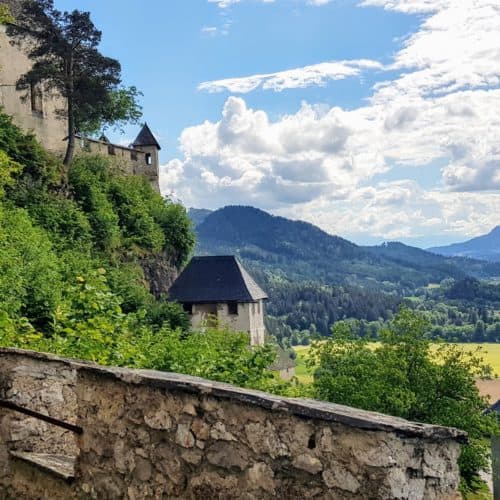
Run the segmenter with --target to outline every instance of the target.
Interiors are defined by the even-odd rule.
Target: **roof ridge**
[[[250,275],[243,266],[239,260],[236,256],[233,256],[235,262],[237,266],[240,273],[240,275],[243,280],[244,285],[250,298],[253,299],[252,293],[248,285],[247,280],[248,279],[251,283],[253,285],[261,289],[261,288]]]

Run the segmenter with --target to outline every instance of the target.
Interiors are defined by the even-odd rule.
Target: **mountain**
[[[468,275],[479,277],[500,276],[500,265],[462,258],[444,257],[398,243],[390,243],[373,247],[362,247],[338,236],[334,236],[309,223],[274,216],[253,207],[237,206],[228,206],[208,214],[196,228],[198,239],[197,253],[201,255],[212,254],[236,254],[255,271],[264,271],[296,281],[314,281],[329,285],[359,285],[387,291],[405,293],[417,287],[439,282],[447,278],[461,279]]]
[[[188,211],[188,215],[192,221],[195,227],[202,223],[205,218],[213,211],[206,209],[204,209],[190,208]]]
[[[446,246],[429,248],[427,251],[442,255],[451,256],[460,256],[486,260],[494,262],[500,262],[500,226],[496,226],[490,233],[472,239],[462,243],[458,243]]]

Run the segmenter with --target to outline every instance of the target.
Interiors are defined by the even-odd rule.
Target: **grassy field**
[[[469,343],[471,344],[461,344],[466,350],[473,350],[479,347],[481,347],[486,362],[491,365],[496,375],[500,378],[500,344],[487,343],[479,344]],[[293,348],[297,354],[297,358],[296,375],[301,382],[308,383],[312,381],[312,377],[310,372],[305,365],[305,361],[307,358],[309,347],[307,346],[297,346]]]

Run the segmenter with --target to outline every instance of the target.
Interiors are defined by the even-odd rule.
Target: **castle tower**
[[[159,191],[159,152],[161,148],[146,122],[132,145],[133,148],[145,153],[145,165],[141,167],[141,171],[140,173],[147,176],[154,187]]]

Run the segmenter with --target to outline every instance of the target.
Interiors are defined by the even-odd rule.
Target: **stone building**
[[[20,47],[11,44],[4,25],[0,25],[0,106],[4,112],[11,116],[15,124],[24,130],[32,132],[46,149],[61,156],[65,153],[67,136],[66,121],[60,112],[65,109],[65,102],[56,92],[49,93],[38,85],[34,85],[26,92],[16,90],[16,83],[21,75],[27,72],[31,66],[31,61]],[[90,138],[79,137],[76,146],[76,154],[88,152],[111,156],[118,159],[125,173],[146,176],[154,188],[159,192],[159,160],[158,153],[161,148],[146,123],[134,142],[128,147]],[[0,5],[7,5],[14,15],[20,4],[20,0],[0,0]]]
[[[264,312],[264,302],[268,297],[234,256],[206,256],[193,258],[171,287],[169,293],[169,298],[182,304],[190,316],[192,328],[197,328],[213,319],[235,331],[249,332],[252,345],[263,345],[265,341]]]

